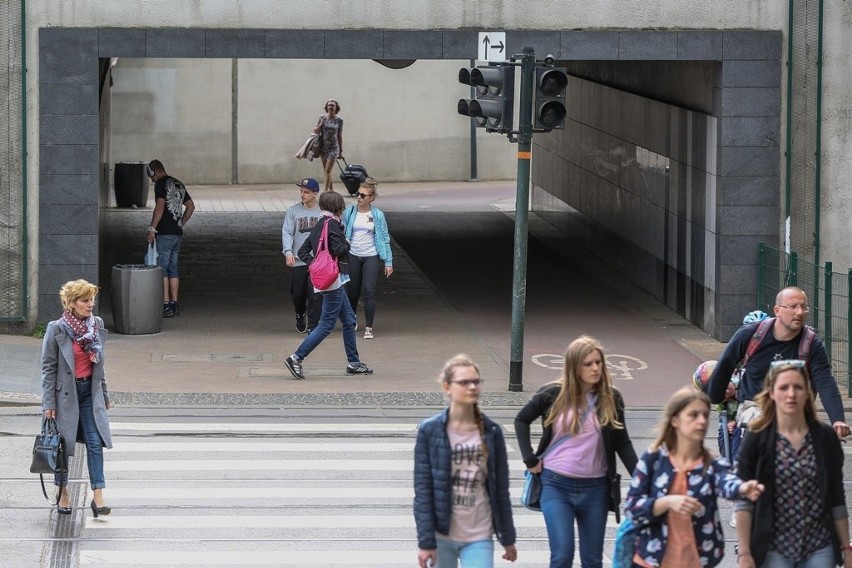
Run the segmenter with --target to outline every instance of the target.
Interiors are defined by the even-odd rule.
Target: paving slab
[[[163,320],[162,332],[150,335],[122,335],[111,331],[106,346],[107,380],[117,402],[219,404],[272,402],[358,404],[442,402],[436,375],[446,359],[458,352],[468,352],[480,365],[485,382],[484,393],[496,404],[522,404],[534,388],[557,375],[558,364],[544,364],[545,372],[528,362],[529,374],[538,377],[526,386],[527,393],[508,393],[509,330],[505,324],[506,312],[482,309],[474,313],[449,300],[395,241],[393,277],[380,280],[377,292],[378,310],[374,340],[357,339],[362,360],[375,369],[373,376],[346,376],[340,327],[305,361],[306,380],[294,381],[282,363],[305,336],[296,333],[289,295],[289,275],[280,252],[280,225],[287,207],[298,201],[298,189],[288,184],[256,186],[201,186],[189,188],[198,209],[188,226],[181,255],[181,316]],[[530,216],[530,233],[548,243],[553,255],[566,255],[596,279],[606,282],[624,305],[632,306],[629,323],[636,326],[637,341],[652,328],[666,349],[678,349],[679,368],[665,373],[688,378],[689,367],[720,352],[722,346],[567,239],[535,215]],[[442,212],[513,215],[515,182],[380,184],[377,205],[390,215],[421,212],[436,215]],[[102,264],[98,312],[112,330],[108,269],[114,264],[139,262],[144,254],[150,208],[104,210],[103,223],[109,237]],[[0,335],[0,387],[6,402],[40,397],[39,339]],[[549,315],[536,312],[531,314],[530,328]],[[642,391],[641,385],[619,384],[622,389]],[[527,333],[531,347],[537,347],[535,334]],[[550,341],[546,352],[559,356]],[[471,285],[470,298],[477,298],[476,287]],[[640,340],[635,349],[647,348]],[[565,339],[556,342],[563,351]]]

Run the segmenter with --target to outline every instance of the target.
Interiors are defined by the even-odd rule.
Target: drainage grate
[[[230,363],[263,362],[271,361],[274,359],[272,354],[244,354],[246,353],[234,354],[200,353],[190,354],[152,353],[151,358],[151,362],[186,363]]]

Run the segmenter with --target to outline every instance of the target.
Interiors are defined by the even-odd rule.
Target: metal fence
[[[0,321],[23,321],[27,314],[26,293],[27,271],[25,170],[26,166],[25,97],[24,79],[25,69],[24,55],[25,35],[24,21],[25,1],[0,1]]]
[[[852,309],[849,298],[852,287],[852,268],[845,273],[834,272],[832,262],[827,262],[823,265],[816,265],[800,258],[796,252],[787,253],[760,243],[758,251],[757,303],[760,309],[771,314],[777,292],[787,286],[797,286],[806,292],[811,308],[809,322],[817,331],[823,340],[830,357],[833,371],[840,385],[845,385],[848,395],[852,397],[852,383],[849,366],[852,359],[852,345],[849,334]]]

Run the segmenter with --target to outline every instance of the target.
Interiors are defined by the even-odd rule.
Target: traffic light
[[[463,115],[473,117],[477,127],[484,127],[488,130],[505,131],[511,131],[513,127],[514,77],[514,67],[509,65],[497,65],[493,66],[477,67],[471,69],[463,68],[459,71],[459,82],[475,87],[476,93],[476,99],[460,99],[458,103],[458,112]]]
[[[565,101],[565,93],[568,81],[567,70],[546,65],[536,66],[533,112],[534,110],[534,120],[533,125],[534,129],[564,129],[566,112]]]

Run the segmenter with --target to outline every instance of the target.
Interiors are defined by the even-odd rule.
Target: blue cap
[[[303,187],[309,189],[314,192],[319,192],[320,188],[319,184],[317,180],[313,178],[306,178],[296,185],[300,186],[298,187]]]

